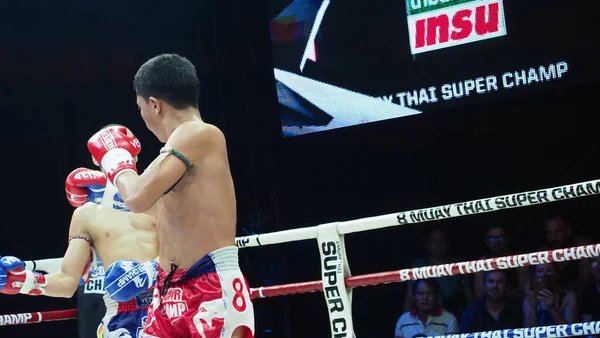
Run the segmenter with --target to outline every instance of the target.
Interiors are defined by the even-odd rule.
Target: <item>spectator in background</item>
[[[456,275],[447,277],[435,278],[439,291],[436,299],[439,305],[458,316],[462,314],[467,305],[471,304],[474,298],[469,277],[464,275]],[[435,228],[428,233],[425,245],[428,255],[426,258],[419,259],[412,263],[412,268],[419,267],[437,265],[459,262],[460,260],[449,255],[448,244],[445,231]],[[414,283],[409,282],[407,285],[407,290],[404,303],[404,311],[410,311],[414,306],[413,291]]]
[[[520,327],[523,321],[522,317],[520,300],[508,296],[509,289],[508,274],[506,270],[499,270],[495,271],[487,271],[483,273],[483,285],[484,297],[480,300],[467,308],[463,315],[460,327],[462,333],[468,333],[506,329]]]
[[[595,283],[591,285],[582,293],[581,300],[581,320],[584,322],[596,321],[600,321],[600,258],[596,257],[597,258],[590,259],[590,265]]]
[[[565,218],[556,216],[547,219],[545,223],[545,235],[547,243],[547,249],[553,250],[556,249],[592,244],[590,240],[582,236],[573,234],[572,225]],[[556,283],[561,287],[565,289],[573,290],[578,293],[582,292],[592,281],[590,265],[588,260],[584,259],[582,260],[561,262],[556,264],[555,268],[560,276]]]
[[[484,240],[485,245],[489,248],[489,253],[480,259],[485,259],[513,255],[509,247],[510,241],[503,227],[495,226],[490,228],[486,233]],[[516,297],[520,299],[524,296],[524,290],[530,278],[530,274],[527,268],[520,268],[507,270],[507,296],[512,297]],[[485,294],[484,276],[484,272],[479,272],[474,274],[474,286],[475,296],[479,299],[483,298]]]
[[[436,296],[438,292],[438,287],[435,281],[430,278],[425,280],[419,280],[415,281],[411,297],[415,305],[410,311],[404,313],[397,322],[395,330],[395,338],[407,338],[433,336],[437,336],[458,333],[458,326],[456,317],[451,313],[441,308],[436,301]]]
[[[560,279],[559,274],[554,264],[542,264],[533,267],[534,273],[532,280],[528,285],[526,289],[526,296],[523,300],[523,320],[524,327],[547,326],[551,325],[570,324],[577,322],[579,319],[578,312],[577,297],[575,292],[561,288],[556,282]]]

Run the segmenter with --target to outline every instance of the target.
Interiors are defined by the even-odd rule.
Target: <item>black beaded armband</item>
[[[175,156],[185,164],[186,168],[186,173],[193,166],[191,163],[184,155],[177,151],[169,147],[165,146],[160,151],[160,153],[164,153],[171,154]],[[175,184],[164,193],[163,195],[167,194],[182,180],[185,173],[184,173]]]

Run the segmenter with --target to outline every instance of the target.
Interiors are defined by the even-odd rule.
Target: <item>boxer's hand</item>
[[[99,204],[104,193],[107,177],[100,171],[92,170],[84,168],[77,168],[68,175],[65,184],[65,189],[68,202],[74,207],[80,207],[89,201]]]
[[[45,276],[41,274],[28,270],[25,270],[25,263],[16,257],[8,256],[0,257],[0,293],[12,295],[20,293],[35,296],[44,294],[44,288],[47,284]]]
[[[91,137],[88,142],[88,149],[91,154],[94,161],[107,172],[108,179],[116,186],[116,180],[120,174],[129,171],[137,173],[137,169],[133,157],[137,156],[141,150],[141,146],[139,141],[125,126],[110,126],[101,130]]]
[[[122,260],[114,263],[105,271],[104,288],[109,297],[118,302],[125,302],[137,296],[155,285],[157,281],[158,271],[158,262],[153,260],[144,263],[140,263],[130,260]]]

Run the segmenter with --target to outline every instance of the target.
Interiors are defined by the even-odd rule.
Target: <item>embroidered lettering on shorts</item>
[[[136,305],[139,308],[145,308],[151,305],[153,297],[152,296],[152,290],[148,290],[135,297]]]
[[[162,313],[170,319],[180,317],[184,312],[188,310],[187,304],[183,297],[183,292],[182,288],[170,288],[163,297],[162,303],[163,305]]]

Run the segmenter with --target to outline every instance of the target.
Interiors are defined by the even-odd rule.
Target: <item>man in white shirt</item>
[[[458,325],[456,317],[451,313],[439,307],[435,301],[437,293],[437,285],[434,279],[416,280],[413,289],[413,298],[415,306],[409,311],[403,314],[399,319],[396,325],[395,334],[395,338],[409,338],[431,336],[435,336],[458,333]]]

